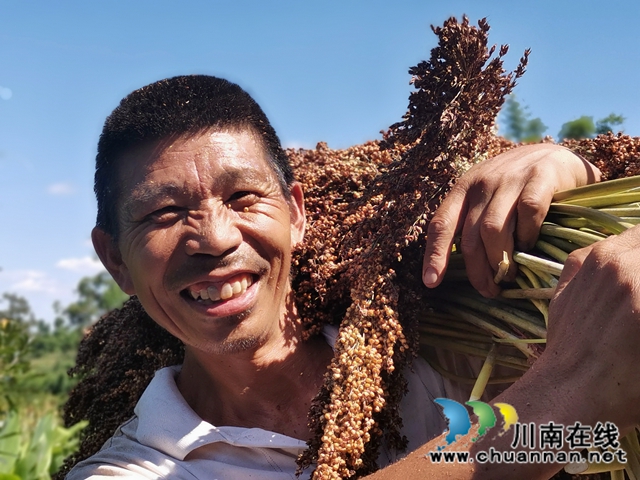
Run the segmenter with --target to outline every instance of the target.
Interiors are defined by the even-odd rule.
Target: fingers
[[[440,284],[444,275],[454,239],[457,235],[461,235],[461,246],[467,269],[467,275],[473,286],[485,296],[492,297],[500,292],[493,279],[505,250],[511,258],[515,244],[519,250],[530,250],[535,243],[555,192],[588,183],[599,178],[600,173],[596,168],[561,146],[540,144],[520,147],[475,165],[459,181],[439,208],[429,226],[427,234],[427,245],[423,262],[423,283],[430,288]],[[512,261],[506,280],[514,280],[516,272],[516,266]]]
[[[601,171],[597,167],[586,160],[580,155],[578,153],[569,151],[569,154],[580,159],[582,170],[579,170],[575,177],[575,186],[580,186],[589,184],[601,181],[602,175]]]
[[[640,226],[636,226],[618,235],[607,238],[588,247],[582,248],[572,252],[564,263],[564,267],[557,286],[553,302],[579,273],[583,275],[593,275],[597,272],[595,265],[600,265],[609,260],[618,264],[623,268],[630,269],[636,272],[640,271],[640,254]],[[619,284],[615,281],[612,288],[620,288]],[[591,265],[585,265],[590,261]]]
[[[427,234],[427,245],[423,262],[423,281],[427,287],[434,287],[440,284],[445,272],[455,236],[461,235],[460,247],[464,256],[468,277],[473,286],[485,296],[490,297],[496,296],[500,290],[493,280],[499,264],[503,259],[503,251],[513,252],[513,234],[515,227],[515,206],[520,188],[513,185],[505,185],[501,188],[483,184],[473,184],[469,190],[462,185],[452,191],[440,207],[430,223]],[[515,274],[515,265],[511,265],[512,275]],[[467,204],[475,205],[468,211]]]
[[[544,181],[542,176],[535,176],[525,184],[517,203],[517,213],[516,244],[518,249],[522,251],[527,251],[533,248],[538,238],[541,226],[548,212],[555,191],[552,185]]]
[[[576,275],[584,263],[591,251],[592,246],[587,247],[576,250],[569,255],[564,263],[564,266],[555,291],[554,299],[557,298],[568,284]]]
[[[495,297],[500,290],[493,280],[505,250],[511,258],[514,246],[514,231],[516,227],[516,206],[523,187],[520,183],[512,182],[479,181],[474,179],[469,185],[461,181],[452,191],[439,208],[429,225],[427,233],[427,244],[423,264],[423,281],[427,287],[433,288],[441,283],[449,259],[454,238],[459,235],[461,249],[464,256],[468,280],[485,297]],[[511,279],[515,276],[516,268],[512,261],[507,279]]]
[[[434,288],[440,284],[444,275],[455,237],[460,230],[460,224],[466,213],[465,191],[453,190],[442,203],[428,226],[426,250],[423,259],[423,269],[422,274],[423,282],[427,287]]]
[[[461,242],[461,247],[465,260],[467,275],[472,285],[485,297],[495,297],[501,290],[494,280],[499,264],[503,259],[504,250],[511,256],[513,249],[513,234],[515,226],[514,206],[518,195],[518,190],[509,185],[504,185],[496,189],[491,198],[486,198],[470,209],[463,227]],[[512,275],[515,274],[515,265],[511,265],[510,270]]]

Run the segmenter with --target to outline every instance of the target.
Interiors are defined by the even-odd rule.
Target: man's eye
[[[179,219],[183,210],[179,207],[175,206],[168,206],[157,210],[148,215],[147,218],[149,220],[156,223],[169,223]]]
[[[244,207],[252,205],[258,201],[259,197],[255,192],[247,191],[238,191],[229,197],[228,202],[232,207]]]

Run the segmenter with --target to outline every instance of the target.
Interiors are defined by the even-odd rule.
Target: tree
[[[564,123],[558,135],[560,140],[569,139],[575,139],[590,138],[596,133],[596,128],[592,117],[586,116],[581,116],[580,118]]]
[[[596,124],[596,134],[605,134],[614,131],[614,127],[622,125],[626,119],[623,116],[612,113],[604,118],[599,120]]]
[[[35,323],[35,317],[28,302],[25,298],[13,293],[3,293],[0,300],[0,304],[6,302],[8,303],[7,308],[0,310],[0,318],[10,319],[21,323],[25,325],[29,325]]]
[[[74,358],[85,327],[91,324],[108,311],[121,306],[128,298],[105,271],[94,276],[81,278],[77,287],[78,300],[63,308],[57,301],[54,307],[58,315],[52,325],[40,320],[30,322],[32,334],[30,340],[28,356],[32,361],[31,376],[20,381],[24,391],[48,393],[58,396],[67,394],[77,381],[69,378],[66,372],[74,363]],[[10,300],[10,310],[24,318],[30,318],[28,305],[18,297],[5,294]]]
[[[9,307],[0,311],[0,416],[4,415],[8,408],[14,408],[17,396],[21,389],[21,382],[28,373],[30,366],[28,355],[30,345],[29,324],[34,318],[28,303],[25,299],[14,294],[4,293],[1,302],[8,301]]]
[[[120,289],[116,283],[107,272],[102,272],[92,277],[85,277],[81,279],[76,290],[80,300],[70,304],[61,311],[59,305],[55,306],[61,314],[62,318],[66,317],[71,325],[76,326],[87,326],[94,322],[104,314],[116,308],[119,308],[129,297]]]
[[[623,116],[612,113],[594,123],[593,117],[583,116],[577,119],[564,123],[558,135],[560,140],[569,139],[575,139],[590,138],[598,134],[603,134],[614,131],[615,126],[620,126],[625,120]]]
[[[506,101],[502,117],[506,132],[505,137],[516,142],[526,142],[528,143],[540,141],[547,128],[539,118],[530,118],[530,115],[526,107],[522,107],[513,94]]]

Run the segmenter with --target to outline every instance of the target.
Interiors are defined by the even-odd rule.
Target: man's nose
[[[205,211],[203,216],[198,221],[198,227],[196,232],[187,242],[187,252],[189,255],[200,254],[208,254],[214,256],[221,256],[237,248],[242,243],[242,234],[238,226],[238,216],[235,211],[222,204],[221,206]]]

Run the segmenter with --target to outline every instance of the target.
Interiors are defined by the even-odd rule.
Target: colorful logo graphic
[[[518,422],[518,415],[514,407],[509,404],[503,403],[495,403],[495,406],[499,408],[499,410],[502,415],[504,419],[504,432],[508,431],[510,427]]]
[[[504,403],[495,403],[493,406],[481,401],[469,401],[464,404],[445,398],[438,398],[433,401],[441,406],[448,423],[448,432],[445,436],[446,444],[428,452],[424,456],[433,463],[464,464],[473,463],[490,464],[565,464],[568,473],[583,473],[587,463],[610,464],[615,461],[623,464],[627,462],[627,453],[621,446],[618,427],[610,422],[599,422],[594,426],[586,425],[579,422],[569,425],[552,422],[538,424],[534,422],[520,423],[516,410],[512,405]],[[496,449],[489,441],[487,450],[464,448],[468,446],[466,442],[458,444],[456,448],[446,448],[459,441],[471,431],[470,410],[465,405],[471,408],[478,419],[478,434],[472,441],[476,441],[486,434],[488,430],[496,426],[497,422],[495,411],[499,411],[503,418],[503,425],[497,435],[502,436],[510,430],[513,434],[513,439],[509,449]]]
[[[448,445],[453,443],[461,436],[468,434],[471,428],[471,422],[468,410],[464,405],[456,401],[444,398],[437,398],[433,401],[442,406],[444,414],[448,422],[449,431],[445,438]],[[472,439],[475,441],[486,433],[488,429],[493,428],[496,424],[497,420],[492,406],[484,402],[478,401],[470,401],[465,403],[472,408],[474,414],[478,417],[479,423],[478,437]],[[518,420],[518,416],[514,407],[509,404],[503,403],[496,403],[495,405],[499,410],[504,419],[503,433],[509,430],[512,425],[517,424]]]

